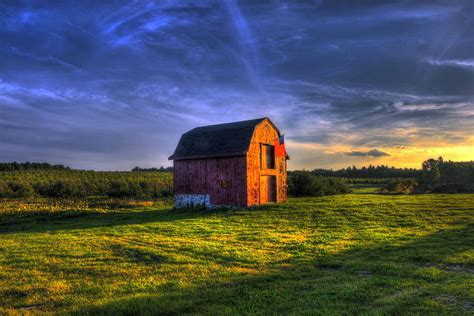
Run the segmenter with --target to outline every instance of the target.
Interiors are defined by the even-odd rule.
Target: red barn
[[[195,128],[183,134],[173,155],[168,158],[174,162],[174,190],[176,207],[184,207],[191,204],[195,205],[204,204],[209,207],[222,205],[229,206],[245,207],[273,202],[285,202],[287,198],[287,169],[286,162],[287,156],[283,146],[280,142],[281,133],[268,117],[252,120],[200,127]]]

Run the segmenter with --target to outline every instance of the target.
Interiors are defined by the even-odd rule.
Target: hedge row
[[[42,197],[60,197],[64,198],[73,197],[99,196],[122,197],[143,197],[156,198],[168,196],[172,194],[172,173],[158,172],[154,173],[150,172],[104,172],[82,171],[50,171],[46,172],[32,171],[18,171],[16,172],[8,172],[0,174],[0,197],[24,198],[37,196]]]
[[[288,193],[292,196],[298,197],[307,196],[318,196],[331,195],[343,193],[349,193],[350,191],[347,185],[342,181],[338,179],[334,178],[327,178],[313,175],[307,171],[296,171],[291,173],[291,176],[288,177],[288,186],[289,184]]]

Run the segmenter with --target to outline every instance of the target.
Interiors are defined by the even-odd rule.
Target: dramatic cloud
[[[365,157],[367,156],[372,157],[376,157],[391,156],[387,153],[382,151],[380,151],[376,149],[373,149],[366,152],[359,151],[355,151],[345,152],[344,154],[348,156],[361,157]]]
[[[381,163],[416,166],[430,156],[444,155],[448,159],[474,159],[473,144],[474,126],[473,1],[374,3],[347,1],[264,1],[156,1],[74,3],[0,2],[0,161],[44,161],[91,169],[128,169],[136,165],[149,166],[168,165],[167,157],[172,153],[181,133],[196,126],[268,116],[285,132],[291,157],[289,168],[337,167]]]

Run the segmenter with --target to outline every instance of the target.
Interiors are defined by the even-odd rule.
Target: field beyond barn
[[[40,198],[34,206],[20,201],[2,200],[0,207],[0,313],[68,312],[90,314],[186,313],[211,314],[279,314],[389,313],[474,314],[474,194],[392,196],[378,195],[362,189],[351,194],[313,198],[292,199],[285,205],[272,205],[244,211],[177,211],[162,203],[123,201],[66,201],[48,209]]]

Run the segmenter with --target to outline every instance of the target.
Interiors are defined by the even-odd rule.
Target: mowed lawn
[[[422,314],[474,314],[474,195],[436,195],[384,196],[360,190],[353,194],[326,197],[291,199],[287,204],[267,206],[248,210],[178,211],[163,207],[146,207],[110,212],[43,212],[22,218],[4,219],[0,226],[0,313],[14,313],[145,314],[389,314],[415,313]]]

